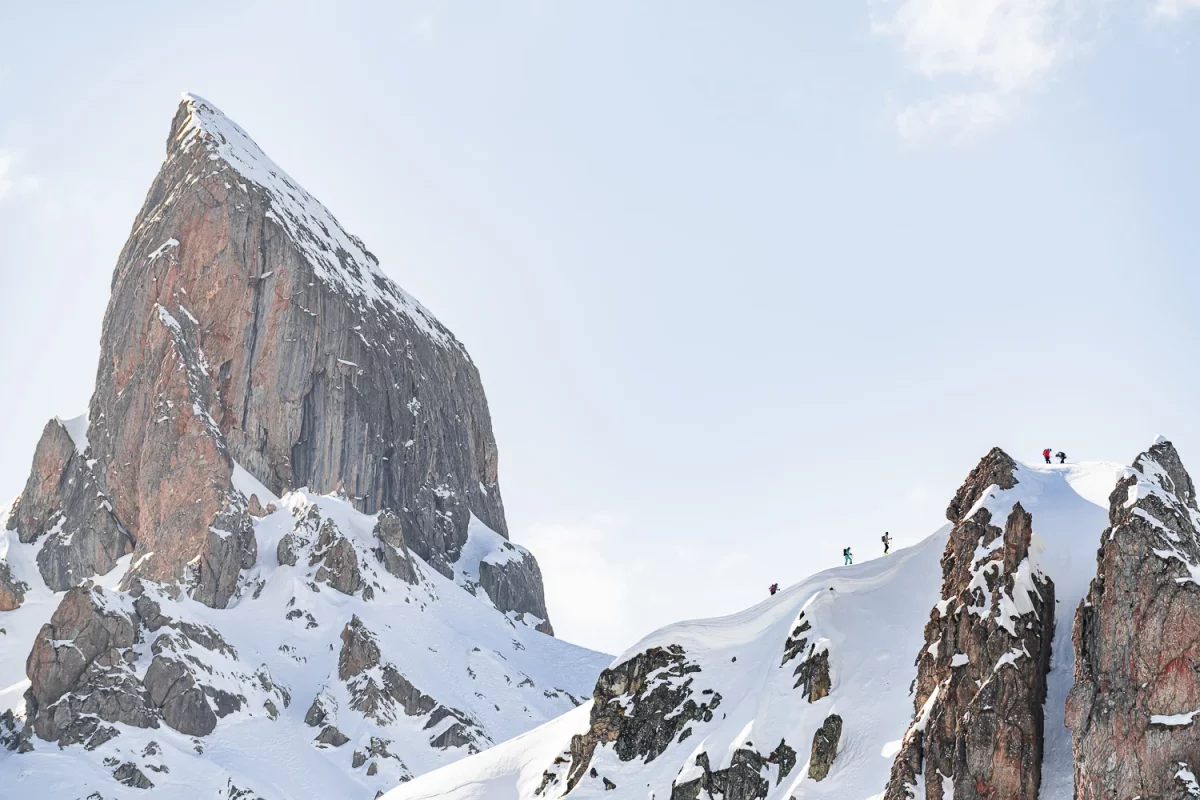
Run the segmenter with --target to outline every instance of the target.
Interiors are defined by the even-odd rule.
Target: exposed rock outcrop
[[[114,779],[119,783],[131,788],[146,789],[150,789],[155,786],[138,767],[137,765],[131,762],[123,762],[114,769],[112,774]]]
[[[0,611],[10,611],[20,607],[24,599],[28,586],[24,583],[15,579],[11,573],[10,567],[7,563],[0,561]]]
[[[832,688],[828,643],[825,639],[809,643],[811,626],[802,611],[786,643],[782,664],[801,658],[794,671],[796,679],[795,688],[799,688],[811,704],[829,695]]]
[[[419,579],[415,564],[410,556],[404,537],[402,519],[388,508],[380,511],[374,533],[379,542],[375,553],[387,572],[411,584],[416,584]]]
[[[810,778],[816,781],[824,780],[828,775],[836,757],[840,741],[843,724],[842,718],[836,714],[832,714],[824,720],[821,726],[816,732],[813,739],[808,774]]]
[[[697,800],[702,797],[719,797],[723,800],[761,800],[767,796],[771,788],[770,774],[772,766],[776,766],[776,786],[794,769],[796,761],[795,751],[783,742],[766,757],[748,747],[739,748],[734,753],[729,767],[715,771],[711,769],[710,760],[707,753],[702,752],[696,758],[695,763],[703,772],[702,777],[674,785],[670,796],[672,800]]]
[[[96,462],[85,455],[86,439],[76,441],[61,420],[53,419],[46,424],[36,449],[29,478],[9,518],[9,528],[17,530],[19,541],[29,543],[48,536],[38,556],[39,569],[47,585],[55,591],[63,591],[92,576],[109,572],[120,557],[132,550],[132,542],[125,534],[115,514]]]
[[[26,693],[28,724],[38,737],[64,745],[81,743],[90,748],[115,735],[115,730],[101,723],[121,723],[142,728],[157,728],[160,722],[186,735],[202,736],[212,732],[218,719],[242,708],[247,698],[214,686],[214,680],[241,685],[245,691],[286,707],[290,701],[287,691],[275,685],[263,668],[253,676],[236,671],[237,654],[212,628],[166,617],[141,582],[135,582],[136,597],[88,586],[71,588],[37,638],[26,665],[30,686]],[[136,665],[147,654],[152,660],[140,678]],[[144,643],[157,632],[146,652]]]
[[[120,722],[140,728],[158,727],[158,714],[131,666],[136,654],[132,649],[138,637],[137,613],[122,607],[118,599],[97,589],[78,587],[67,592],[51,619],[39,633],[27,662],[27,675],[31,683],[26,695],[28,719],[38,737],[64,745],[85,742],[101,728],[100,722]]]
[[[1075,681],[1067,702],[1067,723],[1072,731],[1075,760],[1075,796],[1081,800],[1136,797],[1182,798],[1200,795],[1193,774],[1200,766],[1200,575],[1200,517],[1195,488],[1172,444],[1162,439],[1139,457],[1110,496],[1110,526],[1103,534],[1097,558],[1097,574],[1074,617]]]
[[[720,694],[703,695],[698,703],[692,692],[693,676],[701,668],[689,662],[682,647],[675,645],[666,648],[655,647],[601,673],[594,692],[589,731],[573,738],[570,749],[571,763],[567,779],[567,792],[573,789],[588,772],[596,748],[609,745],[622,762],[638,758],[649,762],[662,754],[691,721],[710,721],[721,700]]]
[[[551,636],[554,632],[549,622],[545,601],[542,574],[535,558],[526,550],[513,547],[514,557],[496,563],[485,561],[481,562],[479,568],[479,583],[498,609],[533,615],[539,619],[533,627]]]
[[[942,561],[943,575],[942,601],[933,609],[925,631],[925,645],[918,657],[914,703],[916,715],[894,763],[884,798],[898,800],[920,796],[938,800],[952,795],[957,800],[998,797],[1037,800],[1044,744],[1043,709],[1054,624],[1054,586],[1031,555],[1032,517],[1018,503],[1012,507],[1003,530],[992,523],[992,512],[986,507],[991,487],[1011,488],[1017,484],[1015,461],[996,448],[973,470],[946,513],[954,524]]]
[[[395,576],[416,580],[409,549],[449,578],[464,546],[471,514],[507,537],[490,417],[477,370],[461,344],[432,315],[385,276],[376,260],[320,203],[285,175],[238,126],[201,98],[187,96],[175,115],[167,141],[167,154],[118,260],[101,337],[101,358],[87,421],[70,429],[56,420],[46,426],[26,487],[9,520],[24,543],[48,537],[38,556],[41,573],[52,589],[64,590],[115,566],[118,557],[134,552],[132,574],[183,587],[196,599],[215,608],[227,605],[256,556],[251,516],[269,511],[233,487],[234,461],[276,493],[305,486],[317,493],[340,492],[364,512],[389,511],[380,522],[380,560]],[[532,558],[481,570],[480,581],[501,610],[546,617],[540,572]],[[349,547],[334,542],[322,577],[342,593],[359,591]],[[281,542],[281,564],[292,557]]]
[[[338,664],[338,677],[343,681],[349,680],[380,664],[380,649],[373,634],[366,628],[358,617],[354,615],[341,634],[342,647],[339,653]]]
[[[425,730],[441,729],[431,735],[430,744],[434,748],[465,747],[475,753],[487,739],[476,722],[463,712],[443,705],[414,686],[395,665],[381,661],[381,652],[376,636],[355,615],[341,633],[342,646],[338,659],[338,678],[346,684],[351,709],[381,725],[385,725],[396,720],[400,712],[409,717],[427,716]],[[310,727],[325,724],[331,719],[330,704],[317,697],[305,718]],[[448,719],[452,720],[449,725],[441,724]]]
[[[316,580],[327,584],[341,593],[349,595],[357,593],[364,585],[357,552],[351,542],[340,533],[332,519],[326,519],[321,527],[316,546],[311,553],[309,563],[311,567],[320,564],[315,575]]]

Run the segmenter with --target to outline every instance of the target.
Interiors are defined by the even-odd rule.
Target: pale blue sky
[[[761,598],[772,581],[788,583],[838,562],[843,545],[875,558],[885,528],[907,545],[938,528],[947,500],[975,461],[995,443],[1028,460],[1049,445],[1077,457],[1128,461],[1161,431],[1200,469],[1196,350],[1200,98],[1198,0],[898,0],[890,2],[405,2],[333,12],[315,3],[79,4],[71,12],[0,0],[0,368],[0,495],[19,492],[44,420],[84,410],[94,380],[99,332],[113,266],[161,157],[179,92],[192,90],[220,106],[379,256],[385,269],[458,334],[481,369],[501,449],[501,480],[513,536],[540,555],[559,634],[580,643],[616,651],[663,622],[736,610]]]

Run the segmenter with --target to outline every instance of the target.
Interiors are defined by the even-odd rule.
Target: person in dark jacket
[[[773,583],[769,588],[769,595],[774,596],[777,592],[779,588],[777,583]]]
[[[1065,464],[1066,456],[1065,452],[1059,451],[1055,455],[1059,460],[1059,464]]]
[[[889,533],[885,531],[885,534],[881,537],[883,542],[884,550],[884,555],[888,555],[890,550],[890,546],[891,538]]]

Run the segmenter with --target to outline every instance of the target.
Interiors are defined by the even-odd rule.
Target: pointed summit
[[[194,94],[185,93],[173,120],[167,144],[167,166],[177,159],[191,164],[190,178],[223,174],[226,179],[236,176],[238,186],[244,193],[261,193],[273,222],[284,229],[294,246],[300,249],[319,280],[347,296],[350,303],[362,313],[398,313],[408,316],[434,343],[466,353],[464,348],[432,314],[391,280],[381,269],[378,260],[358,238],[346,232],[329,210],[270,159],[245,130],[210,102]]]
[[[61,424],[47,426],[25,494],[9,520],[26,543],[47,537],[38,558],[42,576],[57,591],[112,568],[119,557],[133,551],[132,575],[180,586],[197,600],[220,608],[238,593],[242,574],[257,558],[250,510],[262,507],[246,474],[276,496],[303,486],[319,494],[340,493],[369,515],[389,509],[389,548],[406,547],[446,576],[483,591],[498,608],[550,632],[539,569],[531,553],[509,544],[497,474],[498,456],[479,374],[462,345],[429,313],[382,272],[376,258],[317,200],[276,165],[243,129],[203,98],[187,94],[174,115],[165,159],[118,261],[101,338],[101,358],[81,453]]]
[[[1010,489],[1018,483],[1015,474],[1018,463],[999,447],[993,447],[971,471],[963,485],[959,488],[947,509],[947,518],[954,523],[960,523],[989,488],[995,485],[1002,489]]]
[[[1160,489],[1178,502],[1193,510],[1197,510],[1196,493],[1193,482],[1184,466],[1178,453],[1171,442],[1163,436],[1159,436],[1147,451],[1143,452],[1134,460],[1132,468],[1145,477],[1138,482],[1143,488],[1150,487]],[[1145,491],[1139,493],[1144,496]]]
[[[1068,697],[1066,719],[1073,738],[1076,797],[1186,797],[1189,787],[1180,774],[1195,766],[1200,749],[1200,728],[1193,721],[1200,709],[1200,683],[1196,679],[1200,646],[1200,514],[1197,510],[1194,486],[1173,445],[1161,436],[1146,452],[1140,454],[1110,495],[1109,528],[1102,534],[1095,577],[1076,611],[1073,633],[1076,679]]]

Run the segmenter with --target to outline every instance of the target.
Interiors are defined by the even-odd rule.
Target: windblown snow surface
[[[678,623],[650,635],[613,661],[616,665],[653,646],[681,645],[700,672],[690,674],[697,699],[706,688],[723,696],[711,722],[694,724],[694,733],[650,762],[618,760],[611,747],[599,747],[591,763],[599,778],[584,778],[569,796],[668,800],[673,785],[701,776],[694,758],[707,752],[713,771],[729,767],[734,751],[745,746],[767,754],[782,740],[797,751],[797,766],[781,781],[778,766],[771,766],[769,800],[816,798],[863,800],[882,797],[895,753],[914,715],[910,690],[926,623],[941,594],[941,559],[950,529],[947,525],[917,545],[865,563],[824,571],[740,613],[724,618]],[[1003,521],[1018,500],[1033,516],[1034,544],[1042,570],[1054,580],[1058,601],[1046,716],[1046,747],[1042,799],[1069,800],[1072,796],[1071,738],[1064,724],[1064,703],[1072,682],[1071,619],[1094,574],[1100,537],[1107,524],[1109,494],[1126,468],[1112,463],[1092,462],[1060,466],[1019,466],[1017,486],[1005,492],[994,486],[979,503]],[[546,771],[563,773],[555,758],[567,758],[572,736],[588,730],[590,703],[516,739],[412,781],[386,795],[386,800],[533,800]],[[805,636],[830,651],[831,694],[811,704],[793,685],[795,660],[781,666],[785,644],[801,613],[812,626]],[[828,776],[818,783],[807,776],[813,734],[829,714],[839,714],[845,723],[836,759]],[[561,797],[567,785],[562,774],[539,798]],[[606,791],[603,777],[616,786]]]
[[[584,703],[609,657],[536,632],[529,623],[498,611],[483,592],[445,578],[410,552],[420,578],[414,586],[372,566],[376,517],[360,513],[346,500],[298,490],[277,498],[240,466],[235,466],[234,486],[278,507],[256,523],[258,564],[246,573],[240,593],[226,609],[211,609],[184,596],[161,602],[165,615],[215,629],[236,651],[235,659],[194,646],[188,655],[205,661],[200,674],[207,683],[245,697],[243,708],[221,719],[213,733],[195,739],[164,726],[145,730],[117,723],[120,735],[91,752],[78,745],[65,748],[34,738],[34,752],[16,755],[0,747],[0,798],[103,798],[109,800],[133,798],[305,800],[309,798],[369,798],[412,777],[468,755],[475,746],[438,746],[432,741],[457,722],[456,716],[398,714],[384,724],[352,710],[346,684],[337,678],[342,631],[354,615],[376,636],[384,660],[398,668],[414,687],[473,723],[479,750],[522,733]],[[14,577],[31,587],[21,608],[0,614],[0,710],[24,714],[25,663],[34,639],[64,596],[44,586],[35,556],[48,537],[22,545],[0,511],[0,559],[7,559]],[[314,508],[351,541],[376,591],[370,602],[314,582],[305,558],[296,566],[281,565],[276,557],[278,541]],[[319,694],[336,713],[336,726],[350,741],[338,748],[315,743],[319,728],[305,724],[306,711]],[[476,520],[471,523],[476,561],[507,558],[506,541]],[[132,762],[155,784],[153,789],[128,788],[112,779],[113,763]],[[369,764],[351,765],[354,751],[368,752],[372,738],[388,740],[389,756],[369,757],[378,774],[366,774]],[[95,579],[107,592],[115,590],[131,563],[127,555],[111,573]],[[142,674],[151,660],[149,640],[135,646]],[[258,685],[260,673],[288,695],[290,702]],[[112,603],[128,605],[127,595],[114,591]],[[263,707],[269,698],[277,709],[276,720]]]

